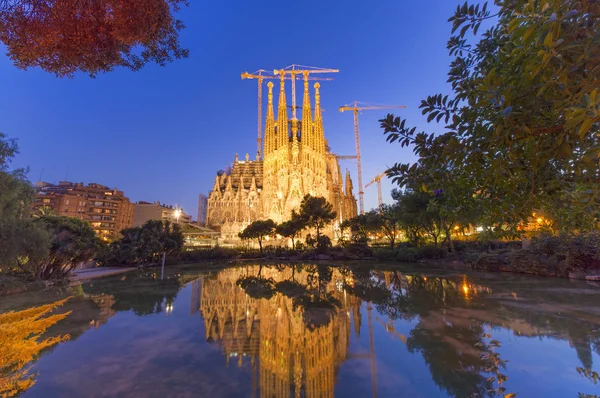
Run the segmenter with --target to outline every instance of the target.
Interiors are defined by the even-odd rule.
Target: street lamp
[[[174,214],[175,219],[176,217],[176,223],[178,224],[179,222],[179,218],[181,214],[181,210],[179,209],[175,209]]]

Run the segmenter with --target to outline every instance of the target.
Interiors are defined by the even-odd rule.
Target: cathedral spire
[[[302,121],[302,128],[301,137],[304,148],[308,146],[313,147],[313,133],[310,96],[309,91],[308,75],[308,71],[304,71],[304,91]]]
[[[276,148],[282,147],[287,145],[289,139],[288,132],[288,120],[286,99],[285,88],[285,72],[281,70],[280,86],[280,90],[278,107],[277,130],[277,139]]]
[[[320,95],[319,90],[321,84],[317,83],[314,85],[315,89],[315,110],[314,127],[315,149],[320,153],[324,153],[325,146],[324,145],[324,133],[323,128],[321,111],[320,104]]]
[[[353,188],[352,179],[351,181],[350,173],[348,169],[346,169],[345,186],[345,190],[346,196],[351,197],[353,196],[353,191],[352,193]]]
[[[266,120],[265,130],[265,134],[264,155],[269,154],[274,151],[275,147],[275,125],[273,103],[273,94],[272,90],[274,86],[272,82],[268,82],[268,100]]]
[[[215,195],[220,196],[221,191],[220,190],[220,179],[218,173],[215,177],[215,180],[212,191]]]

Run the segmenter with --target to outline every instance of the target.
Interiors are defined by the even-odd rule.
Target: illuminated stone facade
[[[289,121],[286,101],[285,82],[282,77],[280,85],[277,119],[275,119],[273,100],[273,83],[268,84],[268,101],[264,137],[264,159],[251,160],[247,154],[244,161],[237,158],[237,154],[231,169],[216,176],[213,188],[208,197],[207,214],[207,225],[220,229],[222,237],[226,239],[237,239],[237,234],[251,222],[261,219],[271,219],[278,223],[289,220],[292,210],[298,209],[302,199],[307,194],[324,197],[333,205],[338,217],[330,234],[342,220],[356,216],[357,211],[352,182],[347,170],[344,181],[337,157],[330,151],[325,138],[320,103],[319,83],[315,84],[315,102],[314,121],[311,106],[308,79],[304,79],[304,96],[302,108],[302,120],[298,120],[293,117]]]

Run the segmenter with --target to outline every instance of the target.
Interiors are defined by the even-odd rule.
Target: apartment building
[[[35,186],[36,192],[34,201],[32,206],[34,211],[42,207],[50,208],[58,215],[73,217],[88,221],[101,239],[106,240],[119,239],[119,232],[123,229],[133,226],[134,204],[129,201],[122,191],[95,183],[84,184],[61,181],[57,185],[45,182],[38,182]]]
[[[168,221],[172,223],[184,224],[188,224],[192,221],[192,217],[184,212],[181,208],[175,206],[162,204],[158,202],[148,202],[140,201],[135,204],[133,220],[133,226],[138,227],[150,220],[159,220]]]

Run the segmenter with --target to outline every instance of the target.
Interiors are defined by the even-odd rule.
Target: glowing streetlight
[[[174,213],[173,214],[176,219],[176,223],[178,224],[179,223],[179,219],[181,215],[181,210],[179,209],[175,209]]]

